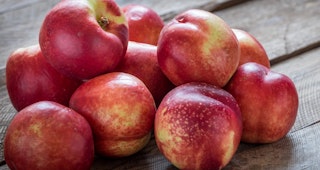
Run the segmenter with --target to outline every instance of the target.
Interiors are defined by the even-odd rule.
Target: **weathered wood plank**
[[[227,9],[222,11],[214,12],[219,16],[223,18],[229,25],[235,28],[239,28],[247,31],[256,36],[265,48],[272,63],[274,63],[287,58],[311,49],[320,46],[320,9],[319,11],[320,1],[308,0],[260,0],[258,1],[250,1]]]
[[[7,90],[5,85],[1,85],[3,86],[0,86],[0,165],[4,163],[3,146],[4,135],[6,131],[6,129],[8,125],[14,116],[16,112],[16,111],[13,107],[8,96]]]
[[[141,4],[151,8],[154,10],[166,21],[173,18],[176,15],[181,12],[191,8],[204,9],[202,10],[212,11],[226,8],[233,5],[241,3],[248,0],[201,0],[193,1],[195,0],[174,1],[170,1],[148,0],[133,0],[129,1],[125,0],[116,0],[116,2],[122,6],[129,4]]]
[[[0,67],[0,86],[5,84],[6,80],[5,81],[6,75],[5,77],[6,72],[5,74],[6,70],[5,69],[1,69]]]
[[[46,14],[59,0],[45,1],[37,0],[39,1],[20,1],[15,0],[11,1],[5,1],[6,3],[0,5],[6,5],[1,7],[0,18],[0,68],[4,69],[7,59],[11,52],[17,48],[29,46],[38,43],[38,33],[40,29],[40,26]]]
[[[255,170],[259,169],[260,170],[289,170],[314,169],[319,169],[320,165],[320,151],[319,142],[318,138],[320,134],[320,123],[317,123],[304,129],[289,134],[284,138],[277,142],[272,144],[260,145],[255,146],[251,145],[241,144],[239,149],[233,158],[231,162],[227,165],[226,170],[246,170],[250,169]],[[241,149],[242,146],[246,149]]]
[[[8,11],[11,11],[16,9],[23,8],[25,6],[31,5],[35,3],[37,3],[35,2],[40,0],[30,0],[26,1],[10,0],[1,0],[0,3],[1,3],[0,10],[0,14],[2,14]]]

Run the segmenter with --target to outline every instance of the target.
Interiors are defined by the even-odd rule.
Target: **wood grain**
[[[154,10],[166,21],[173,18],[173,17],[179,13],[192,8],[201,9],[209,11],[221,10],[226,8],[246,1],[247,0],[201,0],[193,1],[195,0],[174,1],[170,1],[148,0],[133,0],[129,1],[125,0],[116,0],[120,6],[122,6],[130,4],[140,4],[151,8]]]
[[[288,58],[320,46],[320,24],[319,20],[320,14],[320,1],[310,0],[260,0],[258,1],[250,1],[215,13],[226,21],[231,27],[245,30],[254,35],[262,44],[265,48],[272,64]]]
[[[271,144],[255,146],[243,146],[246,145],[242,143],[240,147],[244,147],[247,148],[243,150],[239,150],[225,169],[228,170],[249,170],[263,169],[270,170],[268,169],[277,170],[290,170],[313,169],[317,169],[320,167],[319,144],[318,136],[320,135],[320,124],[318,123],[308,127],[303,130],[298,131],[288,134],[286,137],[275,143]]]
[[[7,0],[3,3],[1,3],[0,14],[0,69],[4,69],[8,57],[15,49],[22,47],[26,47],[38,43],[38,33],[43,20],[46,14],[59,0],[43,1],[42,0],[24,1],[13,0],[9,2]]]
[[[1,85],[3,86],[0,86],[0,142],[0,165],[5,163],[4,162],[3,147],[3,143],[4,135],[6,131],[8,125],[16,113],[16,111],[13,107],[8,96],[7,90],[5,85]]]

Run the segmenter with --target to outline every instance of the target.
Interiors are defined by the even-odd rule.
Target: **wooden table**
[[[252,1],[230,0],[203,0],[171,1],[165,0],[161,1],[151,0],[132,0],[131,3],[139,3],[151,7],[159,13],[166,22],[181,11],[192,8],[198,8],[211,11],[225,20],[231,27],[245,30],[257,37],[268,53],[272,66],[272,70],[286,74],[293,80],[297,88],[299,96],[299,105],[298,116],[294,126],[286,137],[277,142],[271,144],[259,145],[240,144],[238,151],[225,169],[320,169],[320,163],[320,111],[320,16],[320,0],[262,0]],[[15,49],[38,43],[38,33],[42,21],[46,14],[59,0],[44,1],[40,0],[1,0],[0,13],[0,140],[0,169],[8,169],[5,163],[3,155],[3,138],[7,127],[16,112],[10,103],[5,86],[5,63],[10,53]],[[160,153],[153,138],[142,151],[130,157],[114,160],[103,158],[97,158],[92,168],[96,170],[119,169],[176,169]],[[125,0],[116,0],[121,6],[129,2]]]

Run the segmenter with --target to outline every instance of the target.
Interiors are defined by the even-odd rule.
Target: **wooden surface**
[[[320,133],[320,75],[320,4],[320,0],[260,0],[252,1],[230,0],[205,0],[195,1],[191,0],[180,1],[133,0],[129,2],[142,4],[153,8],[167,21],[181,11],[192,8],[197,8],[211,11],[225,20],[231,27],[243,29],[256,36],[265,48],[271,61],[273,70],[286,74],[293,80],[297,88],[299,96],[299,107],[298,116],[294,126],[286,137],[275,143],[263,145],[252,145],[241,143],[236,154],[225,169],[298,169],[320,169],[320,141],[318,137]],[[59,0],[44,1],[40,0],[0,0],[0,108],[0,169],[8,169],[4,161],[2,144],[5,131],[7,126],[16,112],[11,105],[5,88],[5,63],[10,53],[15,49],[38,43],[38,33],[42,21],[46,14]],[[130,157],[114,160],[103,158],[97,158],[92,168],[96,170],[119,169],[177,169],[164,158],[156,147],[154,138],[142,151]],[[129,4],[127,0],[116,0],[121,5]]]

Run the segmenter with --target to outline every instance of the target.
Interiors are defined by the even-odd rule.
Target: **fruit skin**
[[[270,64],[268,56],[264,48],[260,42],[251,34],[243,30],[237,29],[232,29],[236,36],[238,40],[240,48],[240,57],[239,66],[245,63],[250,62],[255,62],[263,65],[269,68],[270,68]]]
[[[112,0],[99,0],[95,1],[91,0],[70,0],[59,2],[56,6],[52,8],[46,16],[41,27],[39,35],[39,43],[44,55],[50,64],[61,73],[79,79],[89,79],[102,74],[113,70],[124,56],[127,48],[128,38],[128,28],[126,19],[119,6]]]
[[[222,169],[231,159],[239,146],[242,130],[242,123],[240,109],[235,99],[226,91],[210,84],[203,83],[191,82],[177,87],[167,94],[161,103],[156,113],[155,124],[155,139],[161,153],[174,165],[180,169]]]
[[[152,94],[157,105],[159,105],[164,96],[172,89],[175,87],[170,81],[163,73],[160,68],[158,64],[157,57],[157,47],[153,45],[131,41],[129,41],[128,48],[125,56],[115,70],[121,72],[129,73],[135,76],[144,82],[144,83],[148,88]]]
[[[66,106],[68,106],[69,100],[74,91],[82,84],[82,81],[76,80],[65,76],[55,70],[51,65],[47,63],[41,52],[39,45],[35,45],[24,48],[20,48],[11,53],[7,61],[6,66],[6,85],[7,89],[11,102],[15,109],[19,111],[25,107],[36,102],[44,100],[48,100],[57,102]]]
[[[222,88],[228,81],[236,70],[239,61],[240,53],[238,42],[236,37],[230,27],[219,17],[209,12],[195,9],[191,9],[176,16],[175,18],[165,25],[160,34],[157,53],[159,66],[167,77],[177,86],[189,82],[203,82],[215,85]]]
[[[72,108],[81,114],[87,119],[91,126],[94,134],[95,148],[97,154],[108,157],[122,157],[132,155],[140,150],[149,142],[154,123],[154,119],[156,110],[154,101],[151,94],[143,82],[134,76],[126,73],[117,72],[113,72],[93,78],[89,80],[78,88],[72,96],[70,100],[70,107]]]
[[[151,8],[142,5],[136,4],[130,4],[123,7],[122,8],[128,22],[129,32],[129,40],[132,41],[150,44],[155,45],[157,45],[159,37],[159,35],[164,25],[164,23],[161,17]]]
[[[32,104],[17,113],[9,125],[4,138],[4,155],[6,163],[10,169],[23,170],[45,169],[50,170],[54,170],[58,169],[65,170],[86,170],[90,168],[94,158],[94,148],[92,132],[89,124],[82,116],[71,109],[57,103],[48,101],[43,101]]]
[[[270,143],[279,140],[287,134],[294,124],[297,114],[299,101],[297,91],[294,84],[290,78],[283,74],[272,71],[263,65],[252,62],[250,62],[240,66],[228,84],[225,89],[233,95],[239,104],[242,113],[243,125],[243,130],[242,141],[249,143]]]

